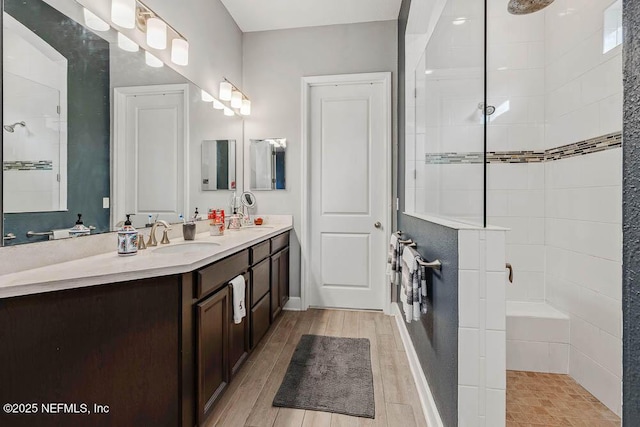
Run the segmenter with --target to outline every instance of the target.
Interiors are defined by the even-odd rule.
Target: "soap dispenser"
[[[69,228],[69,233],[70,237],[74,237],[85,236],[90,235],[91,229],[87,227],[83,224],[82,217],[82,213],[77,213],[78,218],[74,226],[70,230]]]
[[[136,255],[138,251],[138,232],[132,225],[130,218],[131,214],[127,214],[123,227],[118,230],[118,256],[129,256]]]

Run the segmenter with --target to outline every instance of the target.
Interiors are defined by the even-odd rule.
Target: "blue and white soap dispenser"
[[[136,255],[138,251],[138,232],[132,225],[130,218],[131,214],[127,214],[123,227],[118,230],[118,256],[129,256]]]
[[[69,235],[70,237],[74,237],[85,236],[90,235],[91,231],[91,229],[90,228],[85,226],[82,220],[82,214],[79,213],[77,214],[78,218],[74,226],[75,227],[70,228],[69,231]]]

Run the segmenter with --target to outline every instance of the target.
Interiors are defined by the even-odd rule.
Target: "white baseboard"
[[[403,315],[397,303],[392,303],[391,307],[391,311],[395,318],[405,350],[407,354],[412,374],[415,381],[423,412],[428,426],[433,427],[443,427],[443,423],[434,400],[427,381],[407,329]]]
[[[283,310],[290,311],[302,311],[302,307],[301,298],[299,297],[290,297],[289,300],[283,309]]]

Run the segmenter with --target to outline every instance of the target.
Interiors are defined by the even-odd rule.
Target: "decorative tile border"
[[[46,160],[42,161],[3,161],[3,171],[47,171],[53,169],[53,162],[50,160]]]
[[[622,136],[621,132],[614,133],[567,145],[558,147],[543,151],[511,151],[487,152],[487,163],[539,163],[558,160],[578,156],[594,153],[621,147],[622,143]],[[480,164],[484,163],[483,153],[479,152],[471,152],[467,153],[427,153],[424,161],[428,164]]]

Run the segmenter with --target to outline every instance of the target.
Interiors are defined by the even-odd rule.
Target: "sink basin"
[[[154,253],[163,254],[178,254],[195,253],[199,252],[213,249],[221,244],[213,242],[193,242],[191,243],[183,243],[166,246],[162,246],[158,247],[153,250]]]

